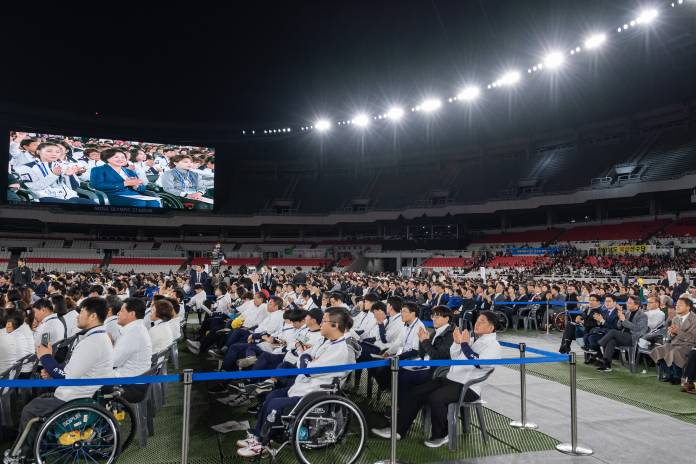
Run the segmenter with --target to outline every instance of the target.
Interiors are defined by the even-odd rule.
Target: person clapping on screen
[[[105,165],[96,167],[91,170],[90,179],[90,186],[107,194],[110,204],[119,206],[150,207],[159,208],[160,204],[158,199],[146,200],[141,197],[145,194],[145,186],[143,180],[138,177],[137,173],[125,167],[128,163],[128,158],[125,151],[117,148],[110,148],[102,151],[100,156]]]
[[[63,148],[52,141],[39,144],[35,153],[36,160],[23,165],[17,166],[15,170],[21,180],[41,202],[63,202],[89,204],[95,204],[92,200],[78,197],[77,192],[72,188],[80,185],[74,185],[74,176],[79,170],[79,166],[71,166],[67,167],[61,166],[59,159],[63,152]]]

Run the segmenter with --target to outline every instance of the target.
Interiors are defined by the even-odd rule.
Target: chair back
[[[483,368],[484,373],[481,377],[474,379],[469,380],[468,382],[463,385],[460,395],[459,403],[460,407],[464,402],[464,398],[467,391],[470,388],[474,385],[482,383],[486,381],[492,374],[495,370],[494,366],[489,368]]]
[[[5,371],[0,374],[0,380],[15,380],[21,372],[22,369],[31,357],[35,357],[35,355],[27,355],[19,360]],[[5,387],[0,390],[0,396],[4,396],[10,391],[10,387]]]
[[[168,360],[170,351],[170,347],[166,348],[166,349],[152,355],[151,362],[151,368],[156,374],[160,373],[166,364]]]

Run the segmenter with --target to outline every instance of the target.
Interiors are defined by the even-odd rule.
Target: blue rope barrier
[[[174,383],[182,381],[180,374],[173,374],[169,375],[149,376],[113,378],[97,378],[75,379],[28,379],[0,380],[0,388],[34,388],[53,387],[76,386],[93,386],[116,385],[150,384],[157,383]]]
[[[0,380],[0,388],[33,388],[79,386],[102,386],[165,383],[177,383],[181,381],[181,377],[178,373],[169,375],[110,378],[67,379],[30,379]],[[389,366],[389,360],[385,359],[359,363],[299,369],[284,369],[249,371],[193,373],[193,381],[205,381],[268,377],[281,377],[330,373],[351,371]],[[485,359],[461,360],[402,360],[399,364],[404,367],[423,367],[477,365],[513,365],[558,362],[565,362],[569,360],[569,356],[527,347],[528,352],[543,355],[533,358]],[[501,346],[512,348],[519,348],[519,344],[500,341]]]
[[[427,361],[421,360],[406,360],[398,362],[400,367],[429,367],[452,366],[468,366],[491,365],[509,365],[532,364],[558,362],[565,362],[569,360],[569,355],[557,355],[551,356],[546,356],[534,358],[519,358],[497,359],[439,360],[431,360]]]

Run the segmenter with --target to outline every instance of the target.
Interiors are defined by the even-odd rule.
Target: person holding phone
[[[107,196],[111,205],[122,206],[142,207],[161,208],[160,200],[154,195],[151,200],[142,199],[146,192],[143,180],[138,177],[137,173],[127,168],[128,156],[124,150],[117,148],[107,148],[100,153],[101,160],[106,164],[92,168],[90,172],[90,184],[92,188],[104,192]]]

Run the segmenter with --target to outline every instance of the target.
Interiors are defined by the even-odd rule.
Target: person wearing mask
[[[282,412],[296,405],[305,395],[322,390],[321,385],[328,384],[336,377],[345,377],[345,373],[337,373],[306,375],[302,374],[297,376],[293,385],[289,387],[279,388],[268,394],[258,414],[254,430],[246,439],[238,441],[237,446],[240,448],[237,453],[240,457],[253,457],[260,456],[265,448],[260,442],[261,433],[268,418],[274,418],[276,423],[280,423]],[[322,342],[300,356],[299,364],[301,368],[311,368],[349,364],[355,363],[355,351],[348,342],[352,321],[350,314],[345,308],[328,308],[324,314],[321,325],[321,333],[324,338]]]
[[[131,377],[143,375],[150,370],[153,351],[152,339],[142,322],[146,308],[145,304],[140,298],[126,298],[117,314],[118,318],[118,323],[121,328],[121,333],[114,345],[114,377]],[[136,403],[143,400],[147,392],[147,385],[142,384],[124,385],[124,398],[131,403]]]
[[[72,355],[66,365],[61,365],[53,358],[51,343],[47,346],[39,345],[36,351],[38,357],[43,368],[42,378],[70,379],[108,378],[113,374],[113,346],[103,327],[107,312],[106,303],[102,298],[87,298],[81,303],[78,319],[78,328],[85,333],[73,350]],[[32,418],[46,416],[58,409],[67,402],[83,398],[88,399],[101,387],[97,385],[91,386],[72,386],[58,387],[52,397],[38,397],[29,402],[22,410],[19,429],[22,433]],[[33,446],[38,424],[34,425],[29,432],[23,445],[26,456]]]
[[[682,372],[687,362],[687,358],[690,352],[696,345],[696,314],[693,313],[693,302],[688,298],[682,297],[677,300],[676,308],[676,313],[671,324],[668,328],[667,334],[671,342],[655,348],[651,351],[650,356],[658,365],[660,369],[660,380],[666,382],[677,384],[681,383]]]
[[[439,447],[447,443],[447,413],[448,405],[459,401],[462,385],[485,375],[486,370],[477,365],[464,365],[462,366],[452,366],[446,376],[434,378],[399,395],[397,431],[397,439],[404,437],[414,422],[421,408],[427,404],[430,408],[432,429],[430,438],[424,442],[427,447]],[[468,331],[461,332],[458,328],[453,331],[453,343],[450,348],[450,359],[499,359],[501,355],[501,348],[496,338],[495,329],[496,315],[490,311],[483,311],[479,316],[474,327],[475,341],[473,341]],[[475,386],[465,392],[465,401],[474,401],[480,399],[480,386]],[[383,438],[391,439],[391,428],[372,429],[372,433]]]
[[[599,340],[599,344],[603,350],[603,364],[596,369],[602,372],[611,372],[611,366],[615,348],[618,346],[633,346],[648,330],[648,318],[640,307],[640,301],[639,297],[633,295],[626,298],[627,314],[619,307],[617,310],[618,320],[616,329],[609,330],[607,334]]]

